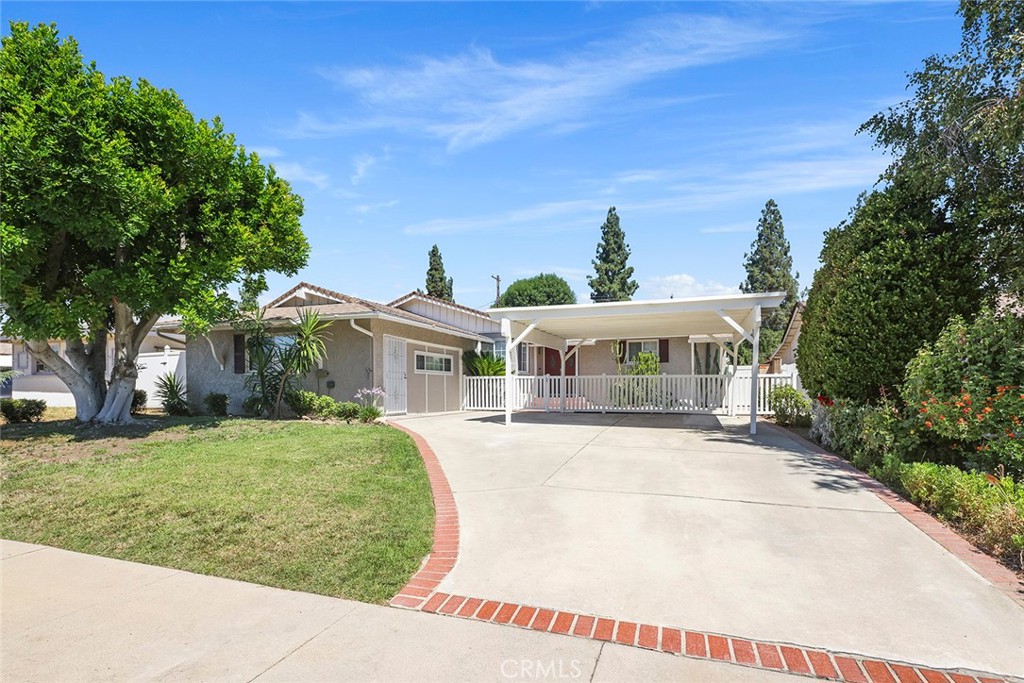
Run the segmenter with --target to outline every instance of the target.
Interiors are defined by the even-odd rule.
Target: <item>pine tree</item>
[[[426,276],[426,294],[447,301],[454,302],[453,291],[453,279],[446,276],[441,253],[436,243],[429,252],[429,264]]]
[[[596,302],[619,301],[629,301],[638,288],[638,282],[630,279],[635,269],[626,265],[630,252],[624,233],[620,227],[615,207],[610,207],[605,221],[601,228],[601,240],[597,246],[596,259],[592,262],[597,276],[587,276],[588,283],[592,290],[591,298]]]
[[[781,213],[774,199],[768,199],[758,222],[757,236],[751,246],[751,252],[745,255],[746,280],[739,287],[744,293],[784,291],[787,295],[779,308],[764,317],[762,328],[778,332],[785,329],[797,300],[798,290],[797,276],[792,273],[792,260],[789,243],[785,236]]]

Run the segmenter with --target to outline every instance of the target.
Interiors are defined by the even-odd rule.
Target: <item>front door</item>
[[[545,347],[545,374],[551,376],[561,376],[561,362],[559,350]],[[576,376],[576,353],[566,361],[566,376]]]
[[[385,394],[384,403],[385,413],[407,413],[407,373],[406,340],[385,335],[384,364],[384,386]]]

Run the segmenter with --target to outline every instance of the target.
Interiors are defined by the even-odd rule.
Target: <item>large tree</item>
[[[631,279],[634,271],[627,263],[630,253],[629,247],[625,240],[624,232],[621,228],[615,207],[610,207],[605,221],[601,228],[601,239],[597,246],[596,257],[592,262],[597,276],[587,276],[588,283],[592,290],[591,299],[597,302],[620,301],[629,301],[638,288],[638,283]]]
[[[746,253],[744,266],[747,276],[739,288],[745,293],[756,293],[782,290],[788,294],[780,306],[763,317],[759,340],[759,362],[766,362],[778,347],[781,342],[791,314],[797,300],[797,276],[793,275],[789,243],[785,235],[781,212],[773,199],[769,199],[762,210],[758,223],[756,237],[752,243],[750,252]],[[737,362],[742,365],[750,364],[752,356],[752,345],[740,345]]]
[[[765,316],[763,320],[763,328],[779,332],[785,329],[798,297],[798,275],[793,275],[793,266],[789,242],[785,236],[782,215],[774,199],[769,199],[765,204],[758,222],[756,238],[751,245],[751,251],[745,255],[746,278],[740,285],[740,289],[745,293],[784,291],[787,296],[778,309]]]
[[[447,301],[454,302],[453,291],[453,279],[446,275],[441,253],[436,243],[429,252],[428,256],[429,262],[426,277],[426,294]]]
[[[797,364],[803,384],[811,391],[868,402],[878,400],[883,390],[890,396],[903,380],[905,366],[923,344],[934,341],[952,314],[969,315],[979,307],[982,276],[978,257],[979,243],[962,234],[934,204],[933,198],[917,195],[917,188],[895,185],[862,198],[847,221],[826,233],[818,269],[804,310]]]
[[[927,57],[921,69],[909,76],[913,97],[873,117],[860,128],[874,134],[877,144],[888,149],[895,158],[885,178],[920,185],[935,193],[937,204],[958,228],[972,232],[979,229],[985,240],[984,261],[991,285],[1024,295],[1024,9],[1018,0],[961,0],[959,12],[964,21],[961,49],[953,55]]]
[[[536,276],[517,280],[511,284],[501,296],[498,302],[498,307],[516,307],[573,304],[577,303],[576,296],[569,284],[558,275],[542,273]]]
[[[85,64],[74,39],[61,40],[55,25],[13,24],[0,49],[0,228],[4,314],[3,333],[24,338],[30,351],[68,385],[75,398],[78,420],[127,421],[137,374],[136,359],[142,341],[162,314],[178,314],[191,332],[202,332],[215,320],[232,316],[235,305],[226,291],[237,284],[248,297],[265,288],[264,274],[270,269],[293,275],[306,261],[309,248],[300,228],[302,205],[287,183],[236,144],[218,119],[197,121],[174,92],[122,77],[107,81],[93,64]],[[112,334],[114,350],[109,382],[105,378],[107,337]],[[50,349],[48,339],[66,340],[66,359]]]

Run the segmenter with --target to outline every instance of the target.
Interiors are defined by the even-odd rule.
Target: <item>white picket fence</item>
[[[600,375],[571,377],[545,376],[513,376],[513,410],[531,409],[549,411],[594,412],[629,412],[741,414],[750,412],[750,377],[723,375],[677,375],[631,376]],[[505,377],[464,377],[463,410],[504,410]],[[769,414],[768,393],[777,386],[797,386],[794,375],[764,374],[758,377],[758,414]]]

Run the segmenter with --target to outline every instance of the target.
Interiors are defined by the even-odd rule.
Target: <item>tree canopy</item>
[[[980,306],[982,273],[979,265],[977,241],[966,238],[934,205],[933,199],[914,194],[913,188],[894,186],[863,197],[845,222],[827,232],[820,258],[822,265],[815,274],[803,317],[797,364],[803,384],[811,391],[868,402],[879,400],[882,390],[891,395],[902,380],[905,366],[923,344],[935,339],[951,314],[969,314]]]
[[[627,263],[630,253],[629,247],[625,240],[625,234],[621,228],[615,207],[610,207],[605,221],[601,228],[601,239],[597,246],[596,257],[592,262],[597,276],[588,276],[587,280],[592,291],[591,298],[596,302],[619,301],[629,301],[638,288],[638,283],[631,279],[634,271]]]
[[[757,229],[757,235],[751,246],[750,252],[745,255],[744,267],[747,275],[739,287],[744,293],[785,291],[787,295],[780,307],[763,318],[763,328],[778,331],[784,330],[797,300],[798,292],[797,276],[793,275],[793,266],[789,242],[785,236],[782,215],[774,199],[769,199],[762,210]]]
[[[264,273],[271,270],[293,275],[306,262],[309,248],[299,224],[303,204],[285,181],[238,145],[219,120],[196,120],[176,93],[122,77],[107,80],[94,64],[86,64],[73,38],[60,39],[56,25],[14,23],[0,50],[0,240],[4,309],[3,333],[24,338],[31,352],[68,384],[76,399],[79,419],[126,420],[137,373],[134,362],[143,339],[161,314],[180,314],[187,329],[201,333],[215,320],[230,317],[235,307],[227,289],[238,284],[247,295],[265,289]],[[103,376],[108,332],[114,335],[115,357],[109,388]],[[67,340],[67,358],[55,354],[45,342],[55,337]]]
[[[428,254],[429,263],[426,275],[426,294],[447,301],[454,302],[453,291],[453,279],[446,275],[441,253],[437,244],[434,244]]]
[[[498,303],[498,307],[519,307],[570,304],[577,304],[577,299],[570,285],[558,275],[542,273],[536,276],[517,280],[511,284],[501,296]]]
[[[922,68],[910,75],[908,87],[914,90],[911,98],[874,116],[860,128],[873,134],[878,145],[889,150],[895,159],[886,174],[886,180],[917,184],[936,196],[936,202],[958,228],[978,232],[985,237],[983,258],[991,283],[999,289],[1024,293],[1024,164],[1024,11],[1017,0],[961,0],[959,12],[963,19],[961,50],[951,55],[933,55],[924,60]]]

